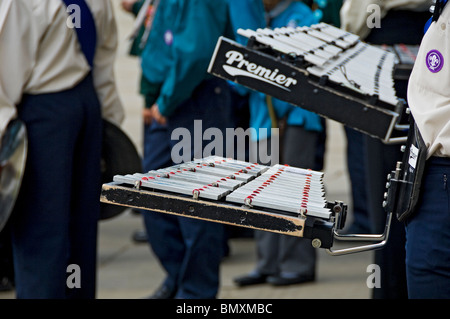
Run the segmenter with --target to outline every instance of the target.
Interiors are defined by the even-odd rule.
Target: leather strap
[[[97,42],[97,33],[94,18],[90,9],[87,4],[84,0],[62,0],[68,8],[69,10],[71,5],[77,5],[80,10],[80,27],[75,27],[80,44],[83,52],[92,69],[93,65]]]

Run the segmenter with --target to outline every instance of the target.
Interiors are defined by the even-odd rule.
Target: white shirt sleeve
[[[445,8],[438,21],[432,24],[423,38],[412,73],[409,80],[408,91],[408,103],[417,125],[425,142],[428,147],[428,157],[433,156],[441,156],[450,157],[450,47],[450,5],[447,5]]]
[[[2,136],[9,122],[17,116],[16,106],[20,101],[23,93],[23,89],[31,73],[35,60],[35,49],[37,45],[37,37],[33,30],[33,20],[31,17],[31,10],[24,4],[22,0],[4,0],[0,2],[0,59],[1,63],[0,74],[0,136]]]
[[[115,72],[114,72],[116,53],[118,46],[118,32],[113,8],[110,0],[92,0],[87,1],[96,20],[97,34],[98,39],[93,71],[94,83],[102,108],[102,117],[119,126],[123,122],[124,116],[124,110],[116,85]]]
[[[387,12],[393,10],[427,11],[432,4],[432,0],[345,0],[340,12],[341,24],[341,28],[359,36],[363,39],[367,37],[371,30],[370,24],[374,22],[374,19],[381,19],[385,17]]]

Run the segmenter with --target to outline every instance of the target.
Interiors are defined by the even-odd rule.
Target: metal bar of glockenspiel
[[[265,196],[265,194],[269,194],[269,196],[274,197],[280,199],[290,199],[297,200],[300,198],[308,198],[311,200],[325,204],[326,203],[324,191],[320,190],[314,189],[314,186],[305,185],[298,188],[294,190],[289,188],[282,185],[269,184],[263,185],[266,183],[260,184],[259,183],[254,185],[246,185],[234,191],[235,194],[242,194],[242,196]]]
[[[352,45],[359,41],[360,37],[357,35],[348,32],[344,30],[328,24],[323,23],[319,23],[311,26],[311,29],[320,30],[320,32],[326,33],[327,34],[331,36],[342,40],[343,41],[347,42]]]
[[[211,156],[204,159],[202,160],[206,163],[217,164],[223,166],[224,168],[231,169],[239,168],[248,170],[249,173],[254,174],[260,174],[270,168],[266,165],[262,165],[257,163],[251,163],[238,160],[230,158],[226,158],[215,156]]]
[[[295,167],[287,165],[282,165],[279,164],[272,166],[277,169],[281,169],[282,168],[285,172],[297,174],[302,174],[314,176],[323,177],[324,175],[324,173],[322,172],[316,171],[309,169]]]
[[[237,171],[232,171],[222,168],[214,167],[209,165],[205,163],[199,163],[191,164],[193,163],[189,163],[185,165],[187,166],[181,166],[185,168],[195,169],[196,171],[197,172],[205,174],[220,176],[232,176],[236,179],[242,181],[248,181],[256,177],[252,174],[245,173]]]
[[[372,51],[368,45],[361,43],[346,54],[340,57],[327,67],[321,70],[322,75],[326,74],[330,76],[331,75],[339,76],[343,82],[348,78],[365,87],[373,90],[374,84],[374,76],[379,68],[379,62],[385,52],[376,50],[377,51]],[[342,73],[341,67],[345,67],[345,74]],[[390,87],[392,88],[393,82],[390,81]],[[384,81],[382,81],[380,85],[384,85]]]
[[[207,164],[213,166],[221,167],[229,169],[242,169],[246,168],[250,171],[252,171],[252,174],[261,170],[266,166],[264,166],[259,164],[240,161],[233,159],[229,158],[225,158],[217,156],[210,156],[203,159],[198,162],[200,164]]]
[[[310,52],[317,56],[322,58],[328,60],[332,59],[335,55],[332,54],[312,45],[304,43],[298,43],[292,39],[292,38],[285,34],[268,28],[263,29],[257,29],[257,32],[266,35],[271,36],[280,41],[291,47],[302,50],[306,52]]]
[[[222,165],[224,169],[231,169],[229,170],[235,169],[239,169],[245,170],[250,174],[259,175],[266,171],[269,168],[267,167],[259,167],[251,165],[249,166],[245,166],[237,164],[231,163],[221,163],[223,164],[219,164],[218,167],[222,167]]]
[[[272,38],[258,33],[252,30],[248,30],[238,29],[238,34],[239,34],[248,38],[254,37],[260,42],[264,44],[269,46],[276,51],[289,55],[295,54],[297,56],[303,56],[306,61],[312,63],[316,65],[324,65],[327,61],[324,59],[302,50],[292,48]]]
[[[314,190],[321,192],[324,190],[323,182],[322,178],[307,177],[299,176],[291,177],[293,176],[277,176],[274,174],[270,174],[272,175],[262,176],[264,177],[257,180],[264,184],[262,186],[269,184],[272,186],[281,185],[287,189],[297,190],[303,187],[308,183],[310,187],[312,186]],[[273,176],[277,177],[274,181]]]
[[[188,181],[194,181],[205,184],[214,183],[219,183],[225,179],[229,180],[229,184],[236,184],[233,188],[251,179],[255,176],[259,174],[262,169],[253,164],[242,162],[233,161],[232,166],[217,165],[219,157],[210,157],[205,159],[193,161],[185,164],[180,164],[167,168],[149,172],[146,174],[153,176],[157,176],[160,174],[169,174],[170,177],[177,179],[188,179]],[[231,162],[222,158],[221,159],[220,163]],[[211,162],[212,158],[216,163],[214,164]],[[242,167],[247,169],[243,171]]]
[[[282,169],[277,169],[271,168],[267,174],[262,176],[257,180],[243,186],[227,196],[227,201],[231,201],[243,204],[252,205],[300,213],[303,211],[315,212],[315,215],[328,218],[330,213],[329,209],[325,209],[326,203],[322,190],[317,190],[314,181],[312,186],[305,183],[309,178],[320,177],[321,173],[312,174],[308,171],[308,176],[303,175],[306,170],[290,168],[290,172],[283,171],[288,167],[282,167]],[[268,177],[275,176],[274,172],[281,172],[286,173],[277,175],[274,182],[266,185],[265,187],[261,187],[261,181],[264,185]],[[310,188],[305,192],[305,186]]]
[[[216,176],[207,174],[197,173],[189,171],[184,171],[178,172],[174,174],[169,174],[174,171],[168,170],[159,170],[156,172],[168,172],[170,179],[175,180],[182,180],[201,183],[204,185],[214,184],[214,186],[221,187],[228,189],[233,190],[240,186],[241,182],[235,180],[228,177]],[[155,175],[150,172],[146,175],[151,176]]]
[[[264,170],[263,168],[259,168],[255,166],[247,165],[248,166],[231,163],[223,162],[225,163],[213,164],[214,166],[215,167],[236,172],[242,171],[244,173],[256,176],[260,175]]]
[[[224,174],[226,177],[228,173],[228,175],[233,176],[238,180],[246,181],[246,182],[254,178],[254,176],[250,174],[237,171],[238,172],[231,172],[228,170],[223,169],[215,167],[207,166],[199,166],[197,167],[200,173],[200,170],[202,173],[215,175],[218,174]]]
[[[298,30],[302,32],[305,32],[310,35],[317,38],[329,43],[333,42],[334,43],[339,47],[344,48],[342,49],[347,49],[353,45],[349,43],[333,36],[308,27],[297,27],[296,30]]]
[[[320,195],[316,195],[312,193],[306,191],[300,190],[297,192],[288,193],[281,188],[279,189],[275,189],[271,187],[258,188],[242,189],[233,190],[234,196],[242,196],[242,198],[246,198],[250,196],[257,197],[264,197],[273,198],[276,200],[290,200],[295,201],[304,200],[308,200],[313,203],[318,203],[322,206],[326,204],[325,196]]]
[[[382,55],[386,52],[380,50],[375,52],[377,56],[363,54],[359,54],[353,57],[350,64],[344,63],[349,58],[345,56],[340,58],[325,68],[315,67],[308,68],[309,72],[317,76],[327,75],[331,81],[351,87],[353,86],[349,83],[349,79],[360,85],[360,90],[367,94],[374,95],[378,95],[380,99],[390,104],[396,105],[398,101],[395,90],[393,80],[389,76],[389,72],[382,72],[387,69],[392,70],[394,64],[392,56],[386,55],[385,67],[381,66],[380,78],[377,84],[374,81],[376,72],[380,69],[380,65],[369,62],[372,60],[381,60]],[[356,53],[363,49],[365,50],[370,47],[364,44],[363,44],[352,49]],[[339,65],[345,66],[345,75],[339,66]],[[371,71],[367,69],[372,63]],[[360,67],[364,64],[364,68]],[[378,86],[378,92],[376,90]]]
[[[280,178],[273,180],[263,178],[256,180],[241,187],[241,189],[249,188],[257,189],[270,188],[275,192],[281,195],[288,195],[296,193],[308,191],[312,196],[319,197],[323,197],[325,192],[322,184],[318,184],[314,180],[306,179],[286,180],[286,178]]]
[[[253,193],[239,192],[234,192],[226,196],[228,201],[235,200],[243,204],[255,205],[256,202],[265,203],[272,203],[278,205],[280,207],[287,206],[291,206],[300,209],[303,207],[312,209],[316,209],[320,210],[325,208],[327,204],[325,200],[315,201],[310,198],[305,199],[300,196],[290,198],[288,197],[281,197],[276,195],[269,192],[262,192],[258,194]],[[249,201],[245,200],[249,199]]]
[[[219,177],[207,174],[195,173],[191,171],[175,171],[169,168],[167,169],[162,169],[155,171],[150,171],[146,173],[143,177],[163,177],[170,178],[174,180],[179,179],[185,180],[191,182],[195,182],[207,184],[217,181],[218,178]]]
[[[287,166],[274,166],[263,174],[262,176],[266,176],[270,177],[270,176],[274,175],[278,178],[284,178],[289,181],[293,181],[296,179],[301,179],[308,178],[317,181],[321,181],[323,178],[323,173],[310,170],[300,169]]]
[[[366,46],[365,54],[360,54],[346,64],[346,70],[349,77],[351,78],[358,75],[362,78],[367,77],[366,73],[372,76],[368,78],[372,80],[371,84],[374,84],[373,80],[376,73],[380,70],[380,78],[377,84],[383,89],[390,90],[395,96],[394,83],[391,75],[381,72],[384,69],[392,70],[394,66],[394,61],[395,57],[390,53],[381,49],[371,47],[367,45]],[[360,67],[364,65],[364,68]]]
[[[122,176],[118,175],[114,176],[113,181],[118,183],[122,183],[140,187],[146,187],[186,195],[193,196],[195,191],[201,189],[202,191],[196,195],[202,198],[217,200],[227,195],[231,191],[223,188],[219,189],[218,187],[211,187],[205,184],[195,183],[177,180],[171,180],[168,178],[163,177],[150,179],[140,176],[143,174],[136,174],[134,175],[128,175]]]
[[[280,28],[275,28],[274,31],[287,35],[290,39],[298,44],[306,47],[310,47],[314,50],[316,50],[321,47],[323,51],[330,53],[334,57],[343,52],[343,49],[317,38],[311,36],[303,32],[297,31],[291,27],[284,27]]]
[[[153,183],[142,180],[140,174],[135,174],[133,175],[123,175],[125,176],[117,175],[112,178],[114,182],[126,184],[136,186],[138,189],[142,186],[146,186],[160,190],[175,192],[180,194],[189,195],[192,191],[192,187],[195,188],[199,186],[191,183],[191,187],[187,187],[188,183],[183,183],[183,187],[179,187],[180,183],[173,183],[169,184],[161,178],[159,182],[153,182]]]
[[[262,209],[268,209],[298,214],[300,216],[307,216],[316,217],[324,219],[329,219],[331,214],[330,210],[323,209],[323,210],[316,209],[312,209],[308,207],[304,208],[297,206],[291,206],[281,205],[275,202],[258,202],[258,200],[255,200],[250,207],[254,207]],[[239,201],[234,202],[239,204],[245,204]]]
[[[156,176],[162,173],[166,174],[174,180],[181,180],[191,182],[195,182],[201,185],[212,186],[223,186],[223,188],[234,189],[241,184],[240,180],[246,182],[252,179],[257,173],[253,171],[250,175],[246,173],[256,166],[253,164],[251,168],[249,163],[239,162],[240,163],[234,162],[234,168],[229,167],[225,170],[223,166],[218,168],[219,165],[214,165],[209,161],[213,158],[207,158],[202,160],[190,162],[185,165],[179,165],[155,171],[147,172],[148,175]],[[244,164],[247,169],[244,173],[240,167],[244,167]],[[218,163],[218,157],[213,159]],[[227,161],[222,159],[221,162],[222,163]],[[230,184],[234,185],[227,185],[226,181]],[[236,180],[236,184],[232,182]],[[184,172],[185,176],[182,175]]]
[[[330,217],[331,211],[323,206],[315,205],[311,203],[303,203],[299,200],[294,202],[295,201],[280,200],[280,198],[274,198],[276,199],[265,197],[266,198],[256,197],[249,199],[247,197],[243,198],[242,196],[235,196],[237,195],[232,193],[226,196],[226,201],[249,206],[250,207],[256,207],[279,210],[293,213],[304,214],[312,216],[324,218],[328,219]]]
[[[272,195],[278,198],[299,198],[303,196],[306,196],[314,200],[321,201],[321,200],[325,202],[325,193],[321,190],[314,190],[314,188],[310,189],[305,189],[305,186],[302,186],[295,190],[289,189],[284,187],[280,185],[271,184],[263,186],[254,185],[258,187],[255,187],[242,189],[242,187],[236,191],[249,194],[254,193],[260,194],[262,195],[268,192]]]

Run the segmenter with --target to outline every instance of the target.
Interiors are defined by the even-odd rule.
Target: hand
[[[159,109],[157,104],[154,104],[151,109],[152,113],[153,119],[155,119],[159,124],[164,125],[167,123],[167,119],[159,112]]]
[[[142,112],[143,120],[145,125],[150,125],[153,119],[152,117],[152,113],[151,108],[144,108]]]
[[[143,116],[144,124],[149,125],[154,120],[158,122],[159,124],[163,125],[167,123],[167,119],[163,116],[162,116],[160,112],[157,104],[155,104],[150,108],[145,108],[143,111]]]
[[[122,8],[126,11],[131,12],[132,10],[133,5],[138,1],[136,0],[122,0],[121,2]]]

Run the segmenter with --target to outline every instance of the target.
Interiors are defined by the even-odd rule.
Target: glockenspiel
[[[347,205],[340,201],[327,201],[323,181],[324,173],[280,164],[269,166],[216,156],[204,158],[149,172],[114,176],[113,181],[102,186],[101,201],[105,203],[170,214],[225,224],[311,239],[313,247],[326,249],[329,253],[335,255],[351,253],[381,247],[386,243],[386,233],[379,235],[340,235],[339,231],[344,227],[347,214]],[[337,250],[332,248],[336,240],[358,241],[363,240],[376,242],[369,245],[346,248]]]
[[[386,144],[401,143],[406,141],[408,128],[405,101],[397,97],[394,85],[394,72],[400,60],[394,52],[365,43],[355,35],[324,23],[320,23],[309,27],[285,28],[248,30],[239,29],[237,33],[248,38],[247,47],[225,37],[219,39],[208,69],[209,73],[298,106],[382,140]]]

